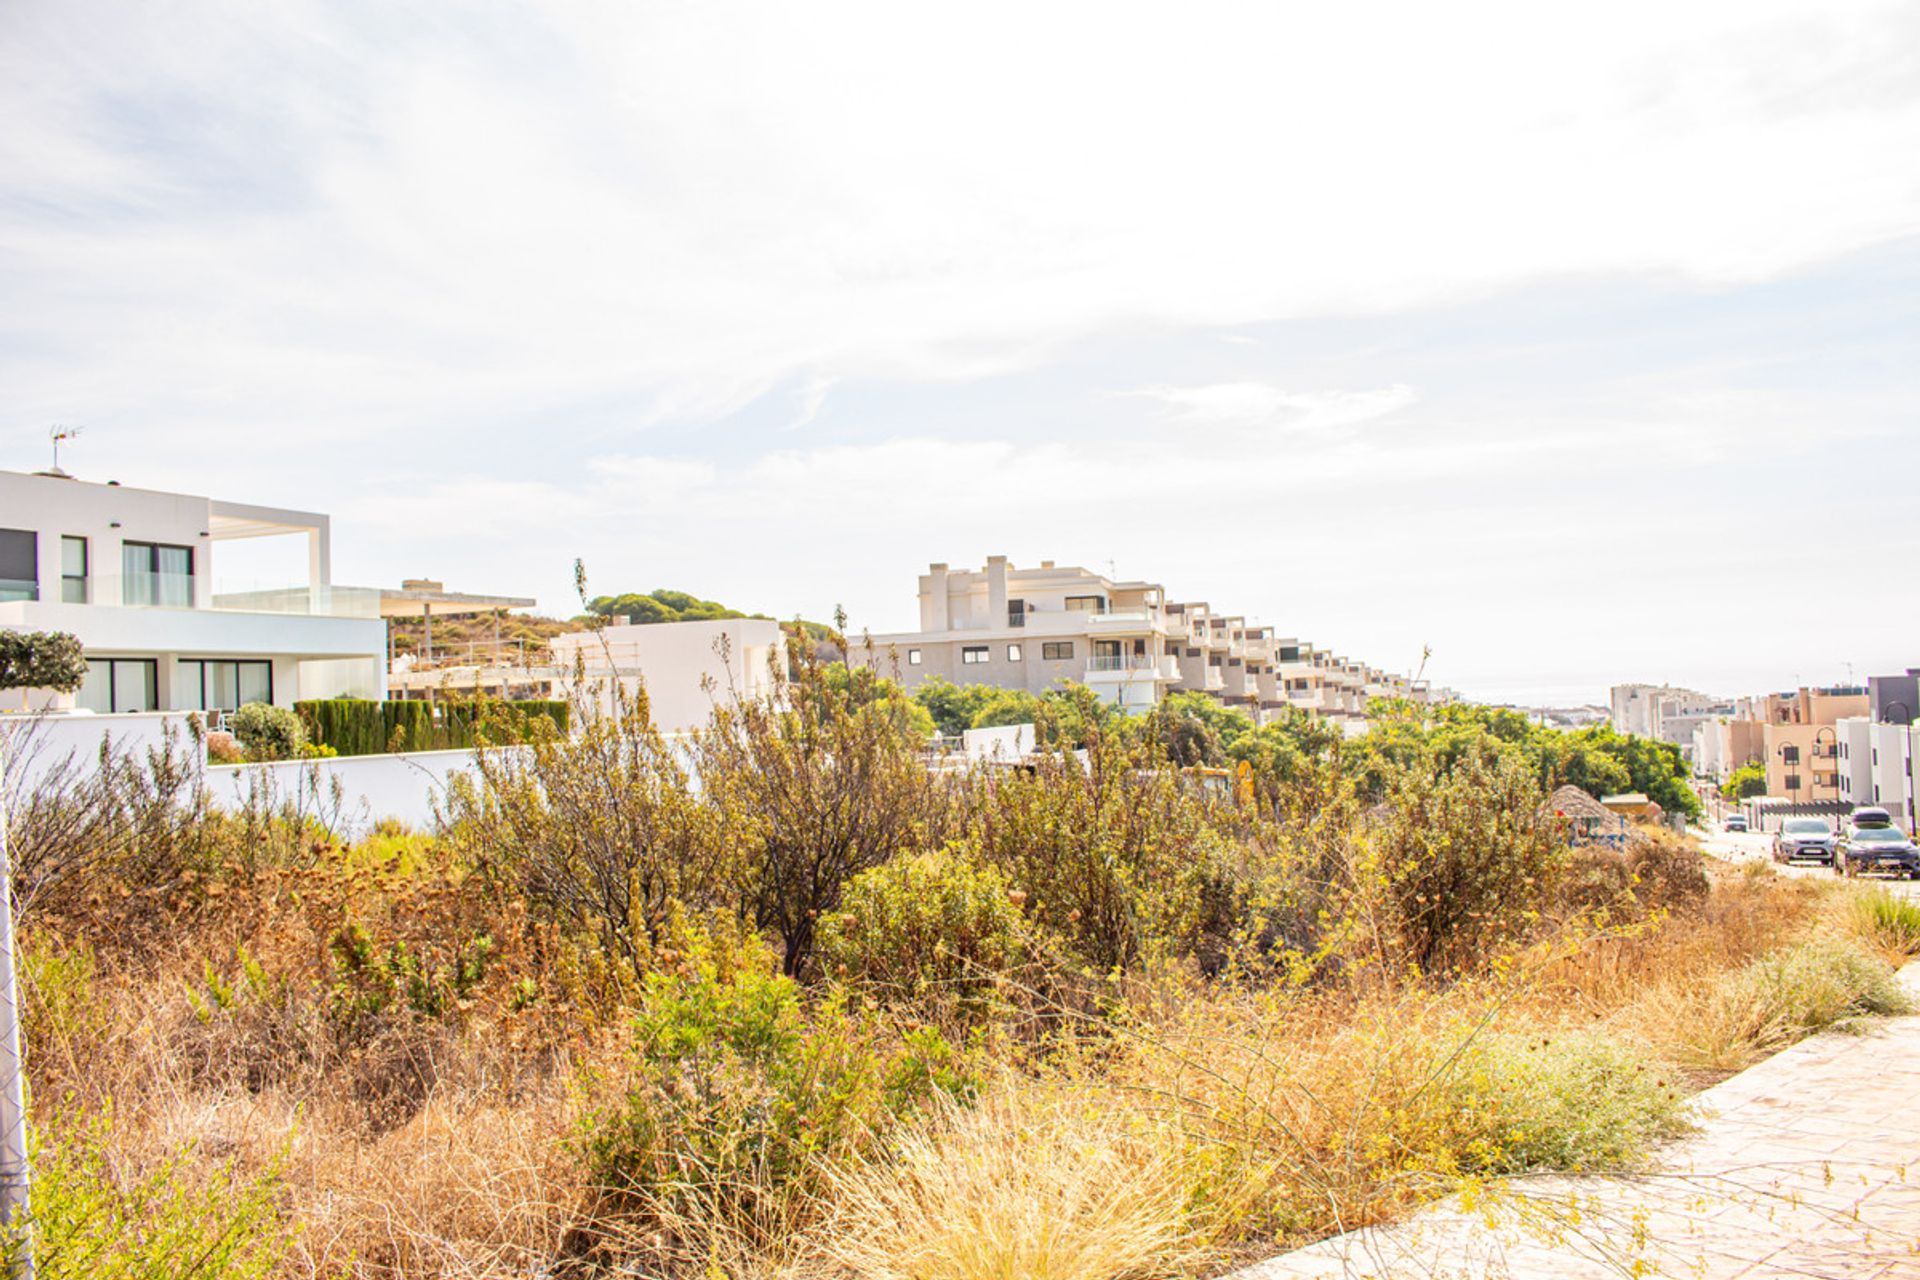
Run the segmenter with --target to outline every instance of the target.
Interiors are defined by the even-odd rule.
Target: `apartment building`
[[[856,644],[852,659],[896,672],[909,689],[935,677],[1036,693],[1070,682],[1083,683],[1112,705],[1131,710],[1151,709],[1173,691],[1201,691],[1264,722],[1292,708],[1362,726],[1368,697],[1430,698],[1427,684],[1381,671],[1199,602],[1172,599],[1162,583],[1121,579],[1046,560],[1030,570],[1013,567],[1006,556],[992,556],[979,571],[935,563],[919,579],[919,630],[871,636],[866,646]]]
[[[68,706],[91,712],[221,711],[256,701],[287,705],[298,699],[337,696],[384,697],[386,690],[379,591],[332,584],[330,524],[327,515],[84,481],[55,471],[30,474],[0,471],[0,630],[70,632],[82,642],[91,674],[72,699],[34,690],[9,694],[9,710]],[[213,593],[215,553],[224,541],[274,536],[305,538],[306,581],[281,589],[228,598]]]
[[[1805,688],[1763,696],[1756,708],[1763,718],[1763,759],[1768,773],[1768,794],[1798,802],[1839,804],[1845,799],[1841,785],[1839,720],[1866,716],[1870,705],[1865,687],[1836,686]]]
[[[1838,735],[1840,798],[1851,806],[1876,805],[1887,808],[1911,832],[1920,816],[1916,802],[1916,761],[1920,759],[1920,725],[1861,717],[1842,718],[1835,727]]]

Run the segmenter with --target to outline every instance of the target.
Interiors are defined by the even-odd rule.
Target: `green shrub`
[[[1453,1128],[1446,1141],[1473,1173],[1514,1174],[1543,1169],[1574,1171],[1620,1168],[1641,1160],[1656,1141],[1684,1132],[1683,1099],[1678,1083],[1654,1070],[1644,1057],[1618,1043],[1588,1032],[1554,1034],[1482,1034],[1467,1047],[1444,1090]]]
[[[1737,1070],[1806,1036],[1865,1017],[1902,1014],[1912,1011],[1913,1001],[1898,982],[1891,967],[1852,941],[1829,937],[1816,939],[1768,954],[1725,976],[1696,1000],[1684,1019],[1676,1055],[1683,1064],[1713,1070]]]
[[[274,761],[298,758],[307,744],[306,730],[300,718],[290,709],[257,702],[244,705],[228,717],[227,725],[252,761]]]
[[[927,1029],[901,1035],[837,997],[811,1009],[803,1007],[799,985],[779,972],[771,951],[756,938],[721,927],[680,932],[673,970],[648,973],[634,1015],[633,1072],[621,1101],[591,1117],[579,1145],[592,1176],[613,1207],[671,1222],[694,1218],[723,1221],[746,1238],[772,1240],[791,1230],[827,1170],[866,1151],[896,1121],[919,1112],[938,1095],[967,1095],[973,1087],[944,1038]]]
[[[1901,956],[1920,955],[1920,901],[1897,895],[1883,886],[1855,891],[1848,905],[1847,921],[1854,934],[1872,945]]]
[[[1157,952],[1190,953],[1197,948],[1205,916],[1204,892],[1220,836],[1209,826],[1209,804],[1182,791],[1180,778],[1121,742],[1117,734],[1095,731],[1085,766],[1068,755],[1042,758],[1031,771],[1012,772],[994,780],[975,824],[980,853],[1024,899],[1026,917],[1055,938],[1070,961],[1097,975],[1134,968]]]
[[[569,723],[569,704],[560,700],[430,702],[414,700],[373,701],[354,699],[332,699],[299,702],[295,707],[314,742],[341,755],[382,754],[390,751],[467,750],[483,740],[493,744],[530,741],[550,733],[565,737]]]
[[[47,1131],[37,1132],[31,1204],[37,1274],[44,1280],[261,1280],[276,1274],[293,1235],[275,1207],[279,1176],[277,1164],[255,1178],[239,1174],[233,1163],[211,1165],[189,1144],[178,1149],[172,1158],[147,1171],[127,1171],[112,1154],[111,1115],[63,1116]],[[18,1241],[6,1238],[1,1249],[10,1263]]]
[[[1525,765],[1511,757],[1471,751],[1447,770],[1430,761],[1388,771],[1386,804],[1363,837],[1354,888],[1366,914],[1382,920],[1390,934],[1380,940],[1394,958],[1424,973],[1472,969],[1533,927],[1544,899],[1557,890],[1567,851],[1551,822],[1540,819],[1540,789]],[[1382,911],[1366,905],[1383,896]]]
[[[965,846],[914,856],[904,856],[855,876],[846,887],[840,910],[821,923],[820,951],[823,968],[833,976],[866,988],[882,1000],[974,1007],[990,994],[998,977],[1018,963],[1022,952],[1020,912],[1009,899],[1009,886],[997,870],[982,863],[971,849]]]

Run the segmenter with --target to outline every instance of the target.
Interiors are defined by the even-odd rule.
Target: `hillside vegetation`
[[[1531,755],[1444,716],[1408,723],[1375,752],[1297,732],[1223,788],[1178,765],[1193,742],[1176,717],[1119,723],[1070,690],[1040,719],[1044,739],[1084,745],[1015,770],[929,771],[920,753],[932,716],[888,680],[802,658],[780,704],[725,709],[691,745],[663,742],[638,707],[482,760],[432,829],[340,842],[325,791],[256,795],[236,814],[213,809],[191,745],[56,778],[16,807],[43,1276],[883,1278],[890,1280],[1110,1280],[1217,1275],[1236,1262],[1530,1169],[1627,1169],[1684,1126],[1687,1091],[1815,1029],[1903,1008],[1891,968],[1920,935],[1878,900],[1855,906],[1846,886],[1716,869],[1681,837],[1648,831],[1623,850],[1567,847]]]

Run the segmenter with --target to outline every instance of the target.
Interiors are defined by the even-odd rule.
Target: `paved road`
[[[1920,1125],[1914,1114],[1920,1092],[1920,1016],[1889,1020],[1863,1035],[1826,1034],[1803,1042],[1698,1096],[1702,1124],[1696,1136],[1666,1147],[1649,1173],[1631,1178],[1538,1177],[1516,1180],[1474,1212],[1448,1201],[1391,1227],[1350,1233],[1242,1270],[1230,1280],[1484,1280],[1590,1280],[1649,1275],[1714,1280],[1802,1277],[1820,1280],[1913,1280],[1920,1275],[1920,1175]],[[1901,974],[1908,987],[1920,995],[1920,964]]]
[[[1707,834],[1704,843],[1710,852],[1734,862],[1751,861],[1771,862],[1772,836],[1765,834],[1730,833],[1716,831]],[[1881,884],[1902,895],[1920,898],[1920,881],[1905,881],[1882,874],[1868,877],[1859,877],[1860,881]],[[1834,874],[1830,867],[1815,862],[1785,865],[1773,864],[1779,873],[1792,876],[1816,876],[1833,878]]]

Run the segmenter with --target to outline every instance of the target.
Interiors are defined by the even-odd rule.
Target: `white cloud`
[[[1417,396],[1405,385],[1365,391],[1331,391],[1297,392],[1260,382],[1236,382],[1188,387],[1156,385],[1128,393],[1160,403],[1172,420],[1183,425],[1309,432],[1351,426],[1387,415],[1414,403]]]
[[[725,412],[791,377],[961,377],[1029,362],[1056,343],[1125,324],[1216,323],[1404,306],[1566,273],[1660,269],[1715,280],[1766,276],[1920,224],[1920,192],[1887,157],[1920,153],[1911,8],[1814,0],[1683,6],[1643,0],[1588,13],[1508,0],[1461,6],[1226,3],[1167,17],[1161,6],[987,3],[953,14],[873,2],[819,6],[545,3],[455,25],[388,5],[178,6],[148,11],[80,2],[15,9],[0,48],[0,145],[11,342],[10,383],[25,415],[137,416],[159,404],[182,416],[231,418],[273,399],[305,423],[413,421],[592,395],[629,397],[635,423]]]

